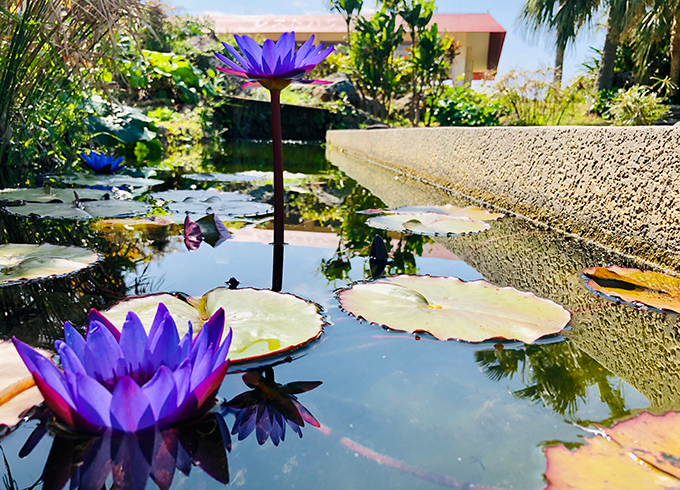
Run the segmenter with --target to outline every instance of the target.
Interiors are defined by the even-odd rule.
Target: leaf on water
[[[103,314],[115,325],[121,329],[128,311],[134,311],[140,318],[147,329],[152,325],[158,303],[164,303],[174,318],[181,336],[188,330],[188,321],[192,322],[195,335],[207,319],[221,307],[225,309],[226,325],[233,328],[233,336],[229,356],[232,362],[245,362],[281,354],[283,352],[298,348],[319,337],[323,331],[324,322],[317,305],[291,294],[249,288],[239,289],[229,289],[225,287],[219,287],[197,298],[188,297],[187,301],[166,293],[129,298],[118,303]]]
[[[474,206],[470,206],[462,208],[448,204],[441,206],[403,206],[395,208],[394,211],[399,214],[415,214],[430,213],[441,214],[456,217],[465,217],[473,220],[486,221],[493,221],[505,216],[500,213],[496,213]]]
[[[57,203],[55,202],[69,203],[75,200],[74,190],[81,201],[89,201],[106,199],[110,196],[110,192],[105,190],[89,189],[65,189],[45,187],[40,188],[24,189],[8,189],[0,190],[0,201],[7,202],[23,202],[21,201],[36,203]]]
[[[35,384],[32,377],[11,341],[1,341],[0,346],[0,425],[14,426],[20,422],[19,416],[28,409],[43,402],[43,398]],[[40,349],[36,350],[47,357],[51,357],[51,353]]]
[[[122,174],[98,175],[86,173],[77,173],[73,174],[56,175],[55,177],[66,183],[84,186],[122,187],[147,187],[162,184],[162,180],[157,179],[131,176]]]
[[[680,489],[680,413],[670,412],[662,416],[656,416],[643,412],[634,418],[614,425],[611,429],[601,428],[599,434],[586,440],[586,444],[571,452],[563,445],[546,448],[547,465],[545,475],[548,482],[547,490],[603,490],[607,489],[628,490]]]
[[[265,172],[253,170],[249,171],[225,174],[227,173],[197,173],[187,174],[182,177],[189,179],[200,181],[236,182],[244,182],[266,180],[273,180],[273,172]],[[306,178],[307,174],[295,173],[291,173],[284,170],[283,175],[284,180],[298,180]]]
[[[2,244],[0,248],[0,286],[26,281],[70,274],[87,267],[99,260],[99,254],[84,248],[72,246],[60,246],[49,244],[36,245],[32,244]]]
[[[482,280],[465,282],[456,277],[442,277],[401,275],[379,279],[374,282],[355,285],[337,294],[342,308],[356,316],[392,329],[409,332],[427,332],[441,340],[456,339],[471,342],[479,342],[495,338],[514,339],[530,343],[544,336],[559,333],[570,321],[570,314],[561,306],[549,300],[538,298],[533,293],[521,292],[511,288],[501,288]]]
[[[655,308],[673,311],[680,313],[680,278],[652,271],[643,271],[639,269],[611,266],[606,268],[602,267],[595,267],[584,269],[583,274],[588,278],[587,286],[595,291],[610,297],[618,298],[624,301],[634,303],[641,303]]]
[[[8,207],[4,209],[13,214],[23,216],[35,215],[42,218],[86,220],[100,218],[124,218],[148,213],[151,209],[147,204],[137,201],[111,199],[98,201],[77,201],[66,203],[29,203],[18,206]]]
[[[396,213],[380,216],[372,217],[366,221],[368,225],[377,228],[424,235],[457,235],[484,231],[490,228],[490,225],[484,221],[474,220],[464,217],[451,216],[435,213],[418,213],[402,214]]]
[[[273,207],[267,204],[253,201],[250,196],[237,192],[225,192],[212,188],[205,190],[172,190],[152,194],[153,198],[169,202],[166,207],[173,213],[181,215],[183,220],[186,213],[204,215],[214,213],[220,216],[245,216],[258,216],[273,213]]]

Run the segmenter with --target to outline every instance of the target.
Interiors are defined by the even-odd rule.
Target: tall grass
[[[92,79],[101,68],[102,62],[113,55],[117,32],[122,29],[135,30],[143,17],[144,8],[141,0],[0,0],[0,186],[5,187],[25,182],[31,173],[50,169],[59,163],[61,150],[68,150],[68,137],[64,134],[63,121],[64,114],[74,107],[72,96],[82,87],[83,81]]]

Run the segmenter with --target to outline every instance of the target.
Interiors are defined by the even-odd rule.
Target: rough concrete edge
[[[615,252],[621,256],[643,264],[651,269],[673,275],[680,276],[680,271],[667,264],[642,256],[626,252],[614,246],[601,242],[562,228],[558,225],[544,222],[537,218],[530,217],[518,211],[510,209],[478,197],[472,196],[460,190],[434,182],[410,172],[408,166],[393,162],[386,164],[335,146],[330,143],[327,138],[325,145],[328,151],[337,151],[348,155],[354,158],[394,172],[461,197],[474,203],[527,221],[538,227],[555,231],[593,246],[600,247]]]

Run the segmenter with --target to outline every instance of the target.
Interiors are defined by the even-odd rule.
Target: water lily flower
[[[286,87],[292,82],[324,84],[332,82],[313,80],[302,80],[306,75],[335,49],[331,47],[324,49],[322,44],[314,45],[314,35],[296,51],[295,32],[289,32],[281,35],[277,42],[267,39],[262,46],[248,36],[233,35],[241,53],[223,41],[223,45],[236,61],[233,61],[220,53],[214,53],[220,60],[229,66],[228,68],[217,67],[222,71],[248,79],[242,88],[249,88],[261,86],[271,90],[281,90]]]
[[[64,371],[28,345],[14,338],[14,345],[32,375],[48,406],[60,421],[74,428],[95,432],[131,433],[154,427],[164,428],[191,417],[210,406],[228,368],[227,356],[232,334],[231,330],[220,346],[225,318],[224,309],[219,309],[206,323],[193,341],[191,323],[187,334],[180,340],[175,323],[164,304],[159,305],[148,335],[136,314],[129,312],[120,331],[98,311],[91,309],[87,323],[87,335],[85,339],[69,322],[65,323],[65,341],[57,340],[55,344]]]
[[[282,385],[275,382],[272,366],[268,366],[263,369],[264,376],[260,371],[247,372],[243,377],[244,383],[253,390],[242,393],[225,404],[225,411],[235,413],[236,417],[232,430],[233,435],[238,434],[238,439],[243,440],[254,431],[258,442],[262,446],[269,438],[276,447],[281,441],[285,440],[286,424],[302,438],[301,428],[307,423],[316,427],[320,427],[319,423],[314,417],[297,399],[295,395],[312,390],[323,383],[319,381],[309,382],[295,382]]]
[[[262,86],[271,92],[271,112],[274,184],[274,245],[284,245],[285,198],[284,194],[280,92],[292,82],[309,83],[331,83],[329,82],[301,79],[332,52],[333,47],[323,49],[322,43],[315,47],[313,34],[296,52],[295,32],[282,34],[276,43],[267,39],[262,46],[247,36],[234,36],[241,53],[227,44],[223,43],[228,52],[234,57],[234,61],[219,53],[214,54],[231,68],[218,68],[221,70],[248,79],[243,88]]]
[[[80,156],[87,166],[93,170],[95,174],[111,174],[119,170],[125,165],[123,156],[114,160],[113,156],[92,151],[88,154],[84,153],[80,153]]]
[[[187,215],[184,222],[184,241],[185,245],[189,251],[193,251],[199,248],[201,242],[204,241],[215,248],[231,237],[231,234],[223,223],[214,212],[203,217],[195,222]]]

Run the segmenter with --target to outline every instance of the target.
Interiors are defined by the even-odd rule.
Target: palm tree
[[[352,18],[360,14],[363,4],[363,0],[330,0],[329,7],[331,11],[336,11],[342,15],[346,23],[347,31],[347,40],[349,46],[351,44],[350,33],[351,29],[350,28]]]
[[[544,30],[555,33],[556,53],[554,75],[555,82],[561,82],[565,50],[574,41],[580,29],[585,25],[590,24],[599,6],[600,0],[526,0],[518,17],[518,21],[523,24],[534,34]]]
[[[621,41],[622,36],[634,17],[638,11],[641,4],[641,0],[606,0],[606,4],[608,8],[607,30],[605,40],[600,66],[595,84],[595,91],[598,92],[605,89],[610,89],[612,86],[616,53]]]

